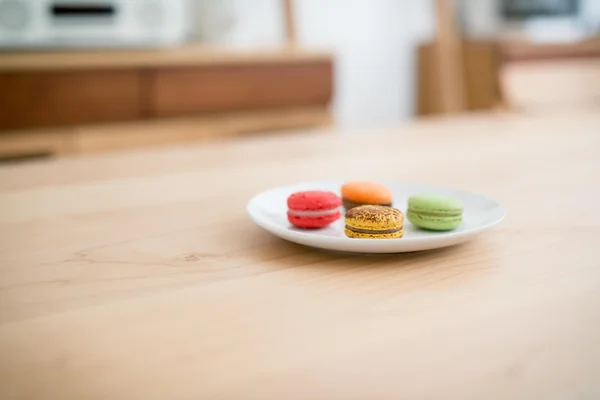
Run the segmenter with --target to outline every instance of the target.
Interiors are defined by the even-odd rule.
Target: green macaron
[[[464,207],[461,201],[453,197],[427,194],[409,196],[406,218],[413,224],[421,228],[438,231],[443,231],[454,230],[461,224]]]

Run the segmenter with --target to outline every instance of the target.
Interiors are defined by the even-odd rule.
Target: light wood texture
[[[500,67],[500,60],[497,49],[497,44],[493,42],[467,41],[462,44],[463,52],[463,61],[467,108],[471,111],[491,110],[498,106],[502,103],[502,96],[498,78]]]
[[[443,399],[594,399],[600,397],[600,252],[600,193],[597,189],[600,114],[583,112],[575,114],[446,117],[359,135],[308,133],[214,144],[69,159],[0,169],[0,396],[4,399]],[[502,225],[474,241],[444,250],[385,256],[365,256],[323,252],[281,241],[253,225],[246,215],[245,204],[252,195],[271,186],[313,179],[375,179],[436,183],[481,192],[500,201],[509,213]]]
[[[15,158],[31,156],[51,156],[72,154],[74,152],[72,132],[69,130],[46,130],[42,131],[32,131],[9,134],[0,134],[0,160],[7,158]]]
[[[520,111],[539,110],[549,111],[570,108],[574,109],[596,107],[600,112],[600,57],[596,58],[578,59],[543,60],[523,63],[517,62],[504,65],[499,78],[506,103],[511,109]]]
[[[327,107],[306,107],[214,114],[197,117],[173,118],[158,120],[70,127],[50,130],[42,129],[0,133],[0,159],[40,155],[61,156],[120,149],[148,147],[198,141],[228,140],[245,134],[256,133],[274,134],[301,128],[311,128],[316,129],[332,125],[331,113]]]
[[[600,38],[571,44],[542,45],[523,42],[503,42],[499,44],[498,51],[502,66],[498,75],[498,79],[505,107],[518,111],[544,110],[548,111],[597,107],[600,110]]]
[[[74,148],[78,154],[118,149],[137,148],[164,145],[172,145],[178,143],[237,139],[241,136],[251,134],[280,134],[302,128],[317,129],[327,127],[332,124],[330,111],[326,108],[295,108],[290,109],[229,113],[192,118],[169,119],[147,122],[90,127],[82,127],[74,130]]]
[[[416,88],[415,92],[416,98],[416,115],[423,116],[438,113],[440,108],[439,94],[439,78],[437,72],[437,65],[434,54],[434,43],[426,43],[418,46],[416,53],[417,66],[416,71]]]
[[[559,59],[600,58],[600,38],[593,38],[582,42],[563,44],[546,44],[532,43],[524,41],[505,41],[501,42],[499,51],[502,53],[502,57],[506,62]]]
[[[168,49],[140,51],[80,51],[50,52],[18,52],[0,53],[0,71],[12,71],[64,69],[111,69],[171,66],[190,66],[232,65],[254,63],[304,62],[327,61],[333,57],[330,52],[288,48],[241,50],[211,48],[199,46],[185,46]]]
[[[465,88],[464,92],[467,111],[491,110],[502,103],[501,89],[499,80],[500,60],[497,46],[494,42],[472,41],[463,41],[461,45],[462,72]],[[417,52],[418,59],[417,110],[417,115],[430,115],[443,113],[440,76],[438,72],[441,66],[435,54],[439,54],[439,43],[433,42],[420,45]]]
[[[295,20],[294,1],[292,0],[282,0],[283,6],[284,18],[284,23],[286,35],[286,44],[292,48],[297,45],[296,24]]]
[[[456,26],[456,10],[457,6],[455,0],[436,0],[436,27],[437,29],[434,49],[436,62],[436,72],[439,77],[439,87],[440,107],[441,113],[451,114],[466,110],[467,104],[465,90],[465,77],[462,53],[462,44],[459,32]]]
[[[541,45],[524,42],[506,41],[497,42],[464,40],[461,44],[463,71],[460,78],[464,79],[467,111],[505,108],[517,111],[524,111],[536,109],[587,108],[600,104],[600,41],[594,40],[568,45]],[[440,68],[446,70],[438,56],[442,51],[438,42],[421,44],[418,49],[418,72],[417,113],[421,115],[444,114],[444,90]]]

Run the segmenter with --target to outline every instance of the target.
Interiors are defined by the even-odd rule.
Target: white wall
[[[423,19],[423,7],[413,1],[383,0],[368,1],[360,0],[302,0],[297,2],[298,31],[300,43],[306,46],[313,47],[332,48],[337,54],[336,77],[336,95],[334,103],[334,109],[340,125],[350,127],[363,127],[389,124],[409,118],[413,114],[415,76],[413,55],[416,36],[415,19]]]
[[[334,116],[341,127],[356,128],[387,125],[411,118],[414,106],[414,88],[415,76],[413,51],[418,39],[430,35],[432,23],[431,0],[386,0],[296,0],[295,5],[297,29],[299,42],[302,47],[333,50],[336,56],[335,93],[333,103]],[[198,36],[208,42],[243,48],[276,46],[284,42],[281,0],[196,0],[198,21]]]
[[[282,13],[280,0],[190,0],[193,6],[196,22],[196,39],[212,44],[216,44],[239,48],[262,47],[269,47],[279,45],[283,42],[284,35]]]

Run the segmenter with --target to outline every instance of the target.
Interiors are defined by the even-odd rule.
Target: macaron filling
[[[342,200],[344,208],[348,209],[348,210],[359,206],[366,205],[378,205],[390,207],[392,206],[392,203],[361,203],[357,202],[344,198],[342,198]]]
[[[462,215],[462,212],[439,212],[425,211],[421,211],[409,208],[407,211],[409,213],[413,213],[417,214],[421,216],[442,217],[457,217]]]
[[[338,208],[335,208],[327,210],[307,211],[303,211],[288,209],[288,213],[293,215],[296,216],[310,216],[315,217],[331,215],[338,213],[341,210]]]
[[[345,228],[352,232],[366,234],[390,234],[398,232],[402,230],[404,226],[402,226],[398,228],[383,230],[374,230],[355,228],[348,225],[346,225]]]

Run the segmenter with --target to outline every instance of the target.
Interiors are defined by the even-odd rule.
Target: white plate
[[[304,245],[331,250],[364,253],[393,253],[417,251],[446,247],[467,241],[489,229],[500,222],[505,217],[505,211],[498,202],[481,195],[464,191],[413,183],[383,183],[392,191],[394,200],[393,206],[405,212],[408,197],[413,194],[426,193],[433,193],[453,196],[463,201],[465,208],[461,225],[455,231],[435,232],[419,229],[406,220],[404,227],[404,237],[400,239],[351,239],[344,235],[344,217],[325,228],[317,230],[304,230],[293,227],[287,220],[287,197],[296,191],[313,190],[329,190],[339,195],[343,182],[320,181],[284,186],[268,190],[253,197],[248,204],[247,210],[251,219],[258,225],[277,236],[290,241]]]

